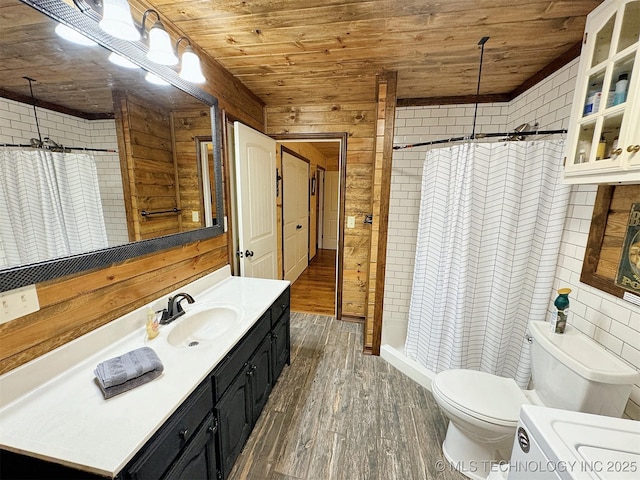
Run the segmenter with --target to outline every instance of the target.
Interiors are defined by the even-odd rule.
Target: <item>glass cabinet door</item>
[[[640,25],[640,0],[634,1],[611,1],[612,8],[602,10],[599,17],[590,18],[586,34],[586,45],[582,60],[587,65],[581,65],[577,86],[576,99],[582,98],[581,114],[573,117],[578,119],[572,127],[573,141],[567,162],[568,170],[620,168],[631,161],[630,153],[626,151],[628,144],[640,144],[640,126],[638,126],[640,105],[638,96],[639,70],[638,66]]]

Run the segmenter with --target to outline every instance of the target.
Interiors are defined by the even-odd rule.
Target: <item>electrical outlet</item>
[[[200,218],[199,211],[192,211],[192,221],[195,222],[199,222],[200,220]]]
[[[347,219],[347,228],[355,228],[355,216],[348,216]]]
[[[37,311],[40,309],[37,293],[35,285],[32,285],[8,291],[0,292],[0,324],[4,323]]]

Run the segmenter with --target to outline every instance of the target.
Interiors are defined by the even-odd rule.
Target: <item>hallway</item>
[[[335,316],[335,305],[336,263],[336,250],[318,249],[316,255],[309,265],[296,281],[291,285],[291,311]]]

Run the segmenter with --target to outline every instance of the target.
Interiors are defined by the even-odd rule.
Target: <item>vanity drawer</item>
[[[271,308],[272,316],[271,321],[273,326],[275,325],[282,314],[289,308],[290,302],[290,287],[287,287],[286,289],[280,296],[273,304]]]
[[[212,375],[214,392],[214,403],[217,403],[234,379],[243,368],[245,364],[269,332],[271,328],[271,316],[270,311],[266,311],[263,315],[252,328],[237,345],[214,370]]]
[[[205,380],[181,406],[145,446],[132,465],[126,469],[125,478],[139,480],[155,480],[159,479],[196,432],[198,427],[213,409],[211,386],[209,382]]]

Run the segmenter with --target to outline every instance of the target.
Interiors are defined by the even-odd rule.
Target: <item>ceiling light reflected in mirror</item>
[[[140,67],[126,58],[119,55],[114,52],[111,52],[108,58],[110,62],[121,67],[131,69],[136,69]]]
[[[164,86],[169,86],[170,84],[158,76],[150,72],[148,72],[145,77],[145,80],[155,85]]]
[[[100,28],[107,33],[119,39],[130,41],[136,41],[140,39],[140,33],[134,23],[131,14],[130,8],[127,0],[103,0],[103,16],[99,23]]]
[[[62,24],[58,24],[55,29],[56,34],[62,38],[73,43],[84,46],[97,46],[98,44],[84,35],[71,28],[66,25]]]

